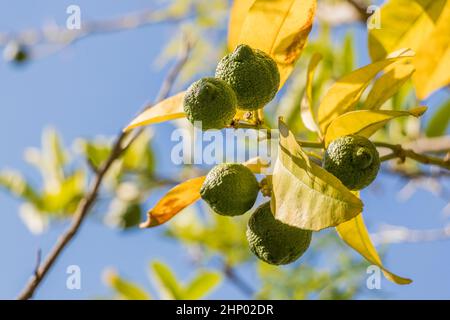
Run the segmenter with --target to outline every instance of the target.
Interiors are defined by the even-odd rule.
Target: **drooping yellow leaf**
[[[369,94],[366,99],[364,104],[363,109],[372,110],[377,110],[381,108],[383,104],[397,92],[413,74],[415,70],[414,65],[410,64],[401,63],[397,63],[392,66],[392,68],[384,73],[380,78],[376,80]]]
[[[228,26],[228,47],[229,51],[233,51],[239,43],[240,33],[241,35],[241,30],[248,12],[255,0],[234,0],[231,8]]]
[[[319,132],[318,126],[315,119],[315,113],[313,103],[312,90],[312,86],[315,70],[319,62],[321,61],[322,57],[319,53],[315,53],[311,58],[308,67],[306,78],[305,93],[301,102],[301,114],[302,120],[306,128],[314,132]]]
[[[409,116],[419,117],[428,109],[422,106],[406,111],[376,110],[361,110],[349,112],[340,116],[332,121],[327,130],[325,136],[325,144],[326,146],[335,139],[343,136],[352,134],[364,136],[368,138],[378,130],[384,126],[387,122],[398,117]]]
[[[340,115],[353,110],[364,91],[377,74],[394,63],[403,59],[410,59],[412,54],[409,50],[401,51],[396,57],[395,55],[384,60],[378,61],[356,70],[336,81],[327,92],[321,101],[318,112],[318,120],[320,129],[324,132],[333,119],[334,119]]]
[[[373,62],[382,59],[390,52],[405,47],[412,48],[417,54],[413,62],[417,70],[413,78],[418,97],[423,100],[433,91],[450,83],[450,74],[449,70],[450,58],[450,26],[448,22],[450,18],[450,1],[446,0],[390,0],[381,8],[380,29],[374,28],[369,31],[369,52]]]
[[[306,43],[307,38],[311,30],[316,8],[316,0],[256,0],[250,8],[243,24],[238,43],[244,43],[261,50],[272,56],[277,64],[281,75],[280,89],[289,76]]]
[[[134,128],[146,125],[158,123],[185,117],[185,114],[183,110],[183,99],[186,92],[181,92],[164,100],[149,108],[136,117],[123,131],[128,131]]]
[[[345,243],[355,250],[371,263],[381,268],[386,278],[391,281],[398,284],[408,284],[412,282],[412,280],[398,276],[392,273],[383,266],[380,258],[376,250],[371,241],[361,213],[354,218],[337,226],[336,228],[338,235],[342,238]]]
[[[166,222],[172,218],[182,210],[196,201],[200,198],[200,189],[205,179],[205,176],[198,177],[188,180],[174,187],[162,198],[158,202],[147,214],[147,220],[140,225],[141,228],[148,228],[160,225]]]
[[[353,218],[362,211],[363,204],[360,199],[353,194],[335,177],[309,159],[297,142],[293,134],[289,130],[284,122],[279,120],[280,138],[278,156],[275,166],[272,179],[273,188],[271,202],[271,206],[276,218],[285,223],[299,228],[317,231],[326,228],[338,225]]]

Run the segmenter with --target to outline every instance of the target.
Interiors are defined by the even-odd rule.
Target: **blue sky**
[[[39,146],[42,129],[50,124],[61,133],[68,144],[78,137],[90,137],[98,135],[114,135],[139,110],[143,103],[154,98],[166,69],[157,69],[152,62],[168,38],[174,36],[174,28],[166,24],[125,32],[89,37],[50,57],[38,60],[22,68],[17,68],[0,61],[0,168],[16,168],[31,177],[35,174],[23,160],[23,152],[26,147]],[[181,279],[189,279],[193,270],[183,249],[173,241],[160,239],[162,228],[128,233],[115,232],[91,218],[60,258],[36,295],[40,299],[54,298],[71,299],[87,298],[109,293],[100,276],[106,267],[113,266],[130,279],[148,286],[148,263],[154,259],[160,259],[170,264]],[[450,259],[449,254],[450,240],[428,243],[392,245],[387,249],[386,266],[415,280],[411,286],[396,286],[383,279],[382,287],[391,298],[450,298]],[[67,225],[59,224],[41,236],[32,235],[18,217],[18,201],[1,192],[0,235],[0,298],[8,299],[16,296],[32,272],[37,249],[41,248],[46,253]],[[439,228],[447,222],[441,211],[446,204],[444,200],[425,192],[418,193],[407,203],[398,202],[395,193],[401,184],[398,180],[383,176],[379,179],[382,196],[369,191],[363,193],[367,221],[371,231],[385,223],[405,226],[418,229]],[[39,1],[39,5],[21,1],[0,1],[0,31],[16,31],[39,26],[50,20],[64,24],[66,7],[74,1]],[[134,0],[118,2],[85,0],[76,2],[81,7],[83,19],[99,19],[149,7],[149,1]],[[82,290],[67,290],[65,285],[67,265],[78,264],[82,270]],[[242,294],[226,282],[210,297],[215,298],[243,298]],[[159,140],[153,145],[158,151],[159,165],[169,158],[170,150]],[[158,125],[156,137],[163,141],[170,131],[170,125]],[[441,92],[427,101],[431,108],[448,96]],[[365,40],[363,34],[357,38],[360,50],[364,50]],[[167,173],[174,168],[165,165],[159,167],[160,172]],[[251,277],[250,268],[244,267],[240,272],[247,277]]]

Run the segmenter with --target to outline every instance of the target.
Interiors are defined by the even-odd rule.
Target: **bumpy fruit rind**
[[[231,216],[241,215],[251,209],[255,202],[259,191],[259,184],[254,174],[245,166],[241,164],[219,164],[212,169],[208,174],[201,188],[200,193],[203,200],[207,202],[210,207],[217,213],[222,215]]]
[[[250,249],[257,257],[267,263],[275,265],[282,265],[292,263],[302,256],[309,246],[312,238],[312,231],[300,229],[283,223],[275,218],[270,209],[270,202],[266,202],[256,209],[249,220],[246,234]]]
[[[380,163],[379,154],[376,148],[371,141],[364,137],[355,135],[351,135],[338,138],[331,142],[326,151],[324,156],[323,167],[339,179],[345,186],[351,190],[359,190],[364,188],[371,184],[376,177],[380,167]]]
[[[214,78],[203,78],[191,84],[186,93],[183,102],[183,107],[189,121],[193,124],[197,126],[201,125],[202,130],[217,129],[221,129],[230,125],[236,113],[237,100],[234,92],[230,86],[225,81]]]
[[[238,109],[253,111],[263,107],[274,98],[278,90],[280,82],[280,75],[275,61],[268,55],[262,51],[254,49],[247,45],[239,45],[234,51],[223,58],[219,63],[216,70],[215,76],[226,81],[232,87],[236,94],[238,102]]]

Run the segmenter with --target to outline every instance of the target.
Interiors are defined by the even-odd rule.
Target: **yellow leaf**
[[[445,9],[440,18],[438,23],[425,44],[420,47],[414,60],[417,71],[413,77],[413,81],[417,92],[418,99],[425,99],[432,93],[438,89],[450,84],[450,2],[447,2]]]
[[[419,117],[428,109],[425,107],[418,107],[407,111],[376,110],[361,110],[349,112],[342,115],[332,121],[327,130],[325,136],[325,144],[326,146],[335,139],[343,136],[352,134],[364,136],[368,138],[378,130],[384,126],[387,122],[395,118],[405,116],[410,116]]]
[[[380,78],[376,80],[369,94],[364,103],[363,109],[372,110],[377,110],[381,108],[383,104],[397,92],[413,74],[415,70],[414,65],[401,63],[397,63],[392,66],[392,68],[384,73]]]
[[[278,156],[275,166],[272,179],[273,187],[273,192],[271,200],[271,208],[277,219],[285,223],[299,228],[317,231],[334,226],[353,218],[362,211],[363,204],[360,199],[350,192],[338,179],[316,164],[311,162],[285,124],[279,120],[280,138]]]
[[[289,76],[306,43],[307,38],[311,30],[316,8],[316,0],[256,0],[251,7],[246,17],[240,34],[239,43],[244,43],[268,53],[277,63],[281,75],[280,89]]]
[[[228,47],[229,51],[233,51],[239,43],[240,36],[242,27],[244,23],[246,16],[250,8],[255,1],[256,0],[234,0],[230,11],[230,15],[228,27]]]
[[[344,242],[359,253],[371,263],[381,268],[386,278],[391,281],[398,284],[408,284],[412,282],[412,280],[398,276],[385,269],[377,252],[371,241],[361,213],[354,218],[337,226],[336,228],[337,232]]]
[[[322,57],[319,53],[315,53],[311,58],[307,71],[305,89],[305,93],[301,102],[301,116],[305,127],[311,131],[315,132],[319,132],[319,130],[315,118],[315,113],[313,104],[312,91],[312,86],[315,70],[319,62],[321,61]]]
[[[147,214],[148,218],[145,222],[140,225],[141,228],[148,228],[160,225],[168,221],[169,220],[182,210],[196,201],[200,198],[200,189],[205,179],[205,176],[198,177],[188,180],[174,187],[162,198],[158,202],[155,207],[150,210]]]
[[[387,53],[397,49],[407,47],[413,49],[417,54],[413,62],[416,67],[417,71],[413,78],[419,99],[424,99],[433,91],[448,84],[450,80],[449,64],[450,60],[450,26],[448,22],[450,18],[450,1],[446,0],[390,0],[381,9],[381,28],[369,30],[369,52],[373,61],[383,59]]]
[[[181,92],[164,100],[149,108],[136,117],[123,131],[128,131],[134,128],[146,125],[158,123],[185,117],[185,114],[183,110],[183,99],[186,92]]]
[[[324,132],[333,119],[349,111],[352,111],[359,100],[362,94],[367,87],[377,74],[394,63],[402,59],[410,59],[411,55],[411,51],[401,51],[398,56],[394,56],[368,65],[354,71],[335,82],[327,92],[323,98],[319,107],[318,114],[318,120],[321,131]]]

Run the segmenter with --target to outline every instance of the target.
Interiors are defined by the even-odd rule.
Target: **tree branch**
[[[410,149],[404,149],[401,145],[397,144],[391,144],[383,142],[373,142],[378,147],[388,148],[393,152],[380,158],[381,161],[386,161],[391,160],[397,158],[402,162],[403,162],[408,158],[412,159],[420,163],[430,165],[435,165],[441,167],[445,169],[450,170],[450,159],[443,159],[423,154],[420,154]]]
[[[79,230],[85,218],[92,208],[97,198],[104,178],[114,162],[120,157],[129,145],[125,147],[123,145],[124,140],[128,137],[128,133],[121,132],[116,138],[111,152],[107,160],[99,167],[89,190],[85,196],[80,202],[74,214],[72,222],[68,230],[63,233],[51,251],[47,256],[43,264],[38,267],[36,271],[17,299],[23,300],[30,299],[57,259]],[[187,43],[188,50],[184,50],[178,62],[170,72],[162,85],[161,90],[156,101],[159,101],[167,97],[175,81],[177,76],[188,59],[191,46]]]
[[[225,263],[224,262],[223,271],[228,280],[232,283],[245,295],[249,297],[251,297],[254,295],[255,291],[253,288],[237,275],[233,267]]]

